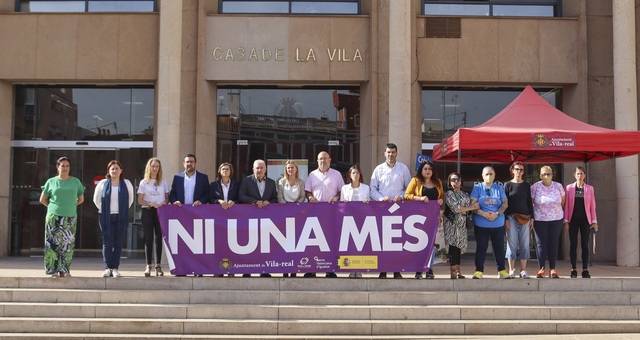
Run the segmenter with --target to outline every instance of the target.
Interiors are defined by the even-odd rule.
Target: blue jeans
[[[103,253],[104,267],[106,269],[118,269],[119,267],[125,230],[119,230],[118,225],[119,214],[110,214],[109,224],[106,226],[101,226],[102,230]],[[105,228],[109,228],[108,232],[104,232]]]
[[[491,240],[492,245],[495,258],[496,266],[499,271],[505,270],[505,257],[504,244],[505,230],[504,226],[497,228],[486,228],[474,226],[474,232],[477,248],[476,247],[475,261],[476,271],[484,272],[484,264],[489,240]]]
[[[507,245],[506,258],[513,260],[517,259],[526,260],[530,259],[530,240],[529,221],[525,224],[519,224],[517,220],[513,215],[509,215],[508,217],[510,228],[506,231],[507,239]]]
[[[555,269],[557,260],[559,241],[564,219],[560,219],[555,221],[534,221],[534,229],[537,245],[537,251],[539,267],[543,269],[548,258],[549,265],[549,269]]]

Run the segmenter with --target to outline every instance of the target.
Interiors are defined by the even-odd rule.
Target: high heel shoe
[[[164,274],[163,272],[160,264],[157,264],[155,268],[156,274],[156,276],[163,276]]]
[[[146,277],[150,277],[151,271],[151,265],[147,265],[144,272],[144,276]]]

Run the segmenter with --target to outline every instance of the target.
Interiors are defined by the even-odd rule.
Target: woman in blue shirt
[[[504,213],[508,205],[508,200],[503,188],[498,184],[494,183],[495,175],[495,171],[492,167],[488,166],[483,169],[482,174],[483,182],[475,185],[471,194],[472,203],[478,203],[479,207],[475,212],[473,217],[474,225],[474,233],[477,245],[475,259],[476,272],[473,275],[473,279],[481,279],[483,276],[485,259],[489,240],[491,240],[492,245],[499,277],[501,279],[509,279],[510,277],[505,268],[505,251],[504,247],[505,227],[504,229],[505,220]]]

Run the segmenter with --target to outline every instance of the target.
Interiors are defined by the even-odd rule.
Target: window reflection
[[[41,12],[45,13],[62,12],[151,12],[155,11],[155,0],[127,0],[101,1],[79,0],[56,1],[46,0],[18,0],[16,10],[22,12]]]
[[[530,0],[526,1],[512,0],[487,0],[471,1],[449,0],[422,0],[424,15],[439,15],[462,16],[507,16],[530,17],[548,17],[561,16],[561,0]]]
[[[282,14],[288,13],[295,14],[359,14],[359,0],[347,0],[301,1],[294,0],[278,1],[274,0],[258,1],[230,0],[220,0],[220,12],[227,14],[239,13]]]
[[[30,87],[26,86],[20,86],[16,88],[14,135],[14,140],[109,140],[120,141],[124,140],[145,141],[153,141],[154,105],[154,88],[117,88],[113,89],[95,88]]]
[[[423,143],[438,143],[454,134],[459,128],[476,126],[482,124],[501,111],[521,93],[523,89],[494,89],[490,90],[480,89],[459,89],[425,88],[422,92],[422,115],[423,119],[422,128],[422,137]],[[559,89],[538,89],[538,93],[552,105],[556,106],[560,93]]]
[[[218,163],[231,162],[237,170],[238,176],[251,173],[252,162],[256,159],[309,159],[309,169],[316,169],[316,155],[321,151],[328,151],[332,158],[332,166],[344,173],[350,166],[359,161],[359,134],[360,96],[357,88],[328,89],[243,89],[230,87],[218,89],[217,100]]]
[[[550,6],[539,6],[513,5],[494,5],[493,8],[493,16],[509,16],[532,17],[554,17],[554,8]]]

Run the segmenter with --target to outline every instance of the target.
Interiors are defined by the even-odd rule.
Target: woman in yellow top
[[[444,192],[442,183],[437,174],[432,162],[428,161],[421,162],[421,164],[417,172],[408,185],[405,192],[404,197],[405,200],[421,201],[425,203],[435,199],[441,207],[444,205]],[[432,269],[433,260],[434,256],[432,256],[429,265],[429,270],[425,276],[428,279],[435,279]],[[416,272],[416,279],[422,279],[422,272]]]

